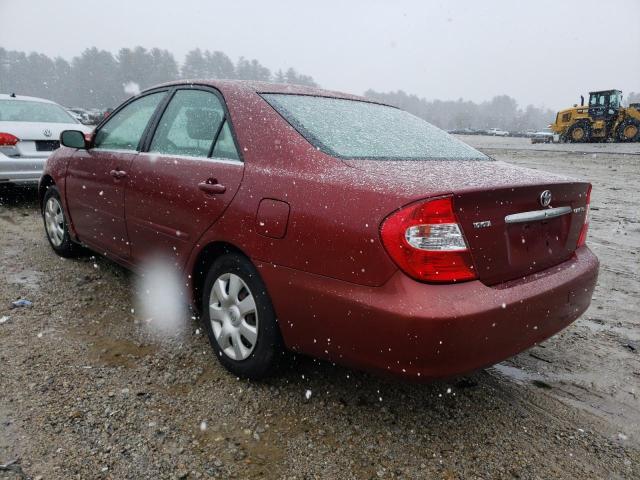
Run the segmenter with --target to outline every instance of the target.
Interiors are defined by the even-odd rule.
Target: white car
[[[92,129],[81,124],[61,106],[49,100],[12,94],[0,94],[0,184],[8,183],[23,184],[37,184],[40,178],[46,160],[53,150],[59,148],[59,138],[61,131],[70,129],[77,130],[89,133]]]
[[[486,133],[489,135],[496,136],[508,136],[509,134],[509,132],[507,131],[501,130],[497,128],[492,128],[486,131]]]
[[[559,139],[559,135],[555,134],[549,129],[543,129],[545,130],[538,131],[531,134],[531,144],[542,143],[558,143]]]

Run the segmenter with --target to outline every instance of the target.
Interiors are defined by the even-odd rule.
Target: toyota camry
[[[74,129],[61,133],[62,147],[49,158],[39,187],[45,230],[52,248],[62,256],[76,255],[81,244],[135,270],[153,255],[164,255],[182,274],[191,291],[192,305],[200,311],[213,351],[223,365],[237,376],[256,378],[269,374],[287,349],[361,369],[419,379],[450,376],[494,364],[554,335],[579,317],[589,305],[597,278],[598,261],[586,245],[591,187],[589,183],[495,161],[407,111],[359,97],[307,87],[235,81],[193,81],[165,84],[145,91],[118,107],[89,137]]]

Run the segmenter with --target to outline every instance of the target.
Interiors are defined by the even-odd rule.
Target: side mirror
[[[84,133],[78,130],[66,130],[61,133],[60,138],[60,143],[64,146],[72,148],[81,149],[86,149],[87,145],[85,139]]]

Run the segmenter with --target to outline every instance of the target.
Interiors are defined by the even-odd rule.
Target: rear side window
[[[94,144],[96,148],[119,150],[136,150],[140,140],[149,121],[159,104],[165,96],[166,92],[160,92],[147,95],[132,102],[113,115],[103,127],[97,132]]]
[[[337,157],[349,159],[396,160],[490,160],[487,156],[425,121],[407,112],[393,107],[361,101],[324,97],[286,94],[263,94],[263,98],[273,107],[312,144],[324,152]]]
[[[161,119],[154,135],[149,151],[166,154],[204,157],[208,156],[215,138],[224,119],[224,109],[217,96],[209,92],[198,90],[178,90],[170,102]]]
[[[220,131],[213,153],[213,157],[226,158],[236,160],[240,160],[232,135],[228,121],[225,121],[223,128]]]

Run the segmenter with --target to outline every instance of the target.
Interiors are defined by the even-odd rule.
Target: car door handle
[[[126,171],[115,169],[114,169],[110,171],[110,175],[116,179],[121,179],[127,176],[127,175]]]
[[[198,188],[208,194],[221,194],[226,192],[226,187],[223,185],[218,183],[214,178],[213,180],[207,180],[206,182],[202,182],[198,184]]]

